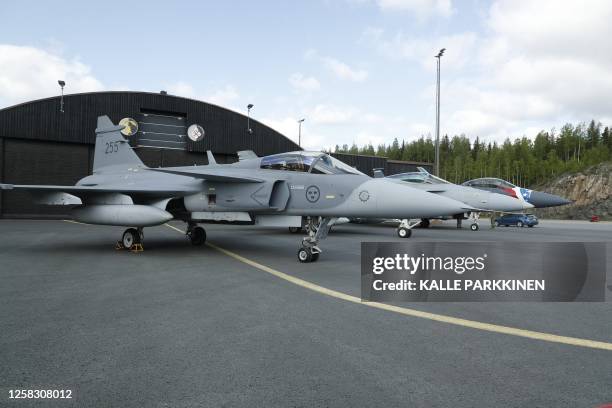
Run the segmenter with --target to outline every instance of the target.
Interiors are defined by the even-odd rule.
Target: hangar
[[[0,110],[0,182],[18,184],[55,184],[70,185],[91,173],[97,116],[107,115],[116,123],[126,124],[125,134],[133,148],[147,166],[156,167],[207,164],[206,150],[211,150],[219,163],[230,163],[238,160],[237,151],[250,149],[260,156],[301,149],[298,145],[280,133],[258,121],[236,112],[213,104],[160,92],[156,93],[121,91],[109,91],[59,96],[28,102]],[[51,216],[63,216],[64,208],[42,207],[33,204],[25,192],[0,193],[0,217],[11,218]],[[432,167],[427,163],[416,163],[390,160],[380,157],[340,154],[333,155],[367,174],[372,174],[372,168],[382,168],[389,174],[416,170],[416,166]]]

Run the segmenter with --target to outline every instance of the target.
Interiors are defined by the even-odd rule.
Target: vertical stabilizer
[[[120,166],[136,166],[145,167],[141,160],[132,149],[127,141],[121,133],[122,126],[115,126],[108,116],[100,116],[97,123],[93,170],[94,173],[102,171],[106,168]]]

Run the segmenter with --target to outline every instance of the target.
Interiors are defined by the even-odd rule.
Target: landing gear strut
[[[120,241],[118,241],[115,247],[117,249],[127,249],[133,252],[142,252],[144,249],[142,243],[144,238],[143,229],[141,228],[129,228],[125,230]]]
[[[415,222],[411,222],[411,220],[407,219],[402,219],[399,225],[398,224],[397,233],[398,237],[403,238],[408,238],[410,237],[412,233],[412,229],[421,224],[422,220],[417,221]]]
[[[473,231],[478,231],[479,229],[478,221],[480,216],[480,213],[476,212],[472,212],[471,214],[470,212],[470,217],[473,221],[471,225],[470,224],[470,229]]]
[[[194,223],[189,223],[186,233],[187,237],[189,238],[192,245],[196,246],[200,246],[204,244],[207,238],[205,229],[201,227]]]
[[[308,217],[306,221],[306,230],[309,235],[302,239],[302,246],[298,251],[297,255],[300,262],[305,263],[313,262],[317,261],[322,250],[318,246],[319,241],[327,237],[330,227],[330,223],[335,218],[325,217]]]

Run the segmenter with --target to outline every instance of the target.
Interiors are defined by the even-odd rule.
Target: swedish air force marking
[[[317,186],[311,185],[306,190],[306,198],[309,202],[313,203],[318,201],[320,197],[320,190]]]

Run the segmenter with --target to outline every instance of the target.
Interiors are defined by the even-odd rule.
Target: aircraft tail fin
[[[108,116],[99,116],[97,122],[95,147],[93,167],[94,173],[99,172],[108,167],[121,165],[146,167],[130,146],[128,142],[121,133],[122,126],[115,126]]]

